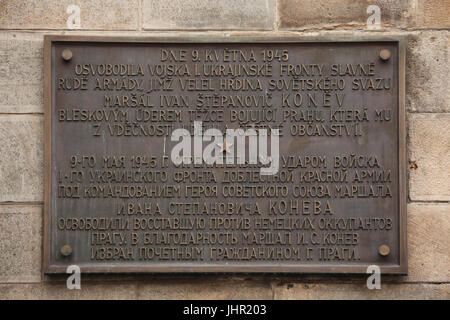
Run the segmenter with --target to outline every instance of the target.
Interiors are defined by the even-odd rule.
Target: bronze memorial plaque
[[[405,52],[403,39],[391,38],[213,38],[118,38],[63,36],[45,36],[45,239],[44,262],[46,273],[62,273],[70,265],[78,265],[82,272],[185,272],[366,273],[368,265],[378,265],[383,273],[406,274],[406,229],[404,76]]]

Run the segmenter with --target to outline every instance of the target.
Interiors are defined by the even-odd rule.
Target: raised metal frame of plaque
[[[44,239],[43,266],[46,274],[65,273],[68,265],[78,265],[84,273],[197,273],[201,272],[250,273],[366,273],[368,265],[378,265],[385,274],[407,274],[406,217],[405,59],[405,41],[400,37],[334,36],[328,37],[103,37],[48,35],[44,39],[45,167]],[[151,63],[189,64],[192,73],[195,63],[206,71],[207,49],[216,49],[222,57],[216,64],[239,64],[232,52],[245,55],[254,50],[256,54],[255,71],[258,65],[277,70],[262,77],[263,87],[256,95],[273,98],[275,108],[285,108],[290,117],[284,125],[291,130],[291,137],[280,136],[280,153],[285,162],[286,175],[296,180],[292,185],[299,197],[303,189],[309,196],[318,190],[310,180],[314,174],[313,157],[325,159],[328,175],[324,184],[335,191],[327,198],[294,198],[289,188],[289,202],[278,196],[274,198],[269,191],[253,197],[229,199],[227,206],[234,215],[244,201],[259,203],[263,209],[258,212],[243,212],[234,222],[211,207],[226,201],[224,194],[209,199],[201,185],[214,186],[211,182],[179,180],[186,193],[185,198],[174,197],[181,209],[176,210],[169,198],[149,199],[125,199],[136,195],[137,187],[121,185],[107,195],[111,174],[124,168],[131,172],[136,163],[141,171],[152,157],[140,157],[145,152],[166,155],[166,139],[161,136],[151,137],[135,136],[113,136],[113,131],[94,131],[107,123],[104,110],[124,110],[105,103],[110,80],[95,74],[94,64],[117,64],[115,86],[122,76],[125,81],[113,91],[127,101],[126,118],[115,122],[123,129],[130,114],[139,108],[129,107],[130,96],[149,95],[141,101],[142,109],[157,108],[151,104],[152,95],[165,94],[163,82],[168,79],[182,81],[190,75],[155,76],[159,89],[136,91],[137,79],[150,83],[147,67]],[[304,95],[304,101],[309,98],[309,107],[318,105],[310,95],[316,93],[329,94],[323,102],[316,120],[292,116],[294,107],[307,108],[305,103],[281,98],[283,90]],[[187,94],[179,88],[170,93],[198,98],[208,94],[207,86],[234,77],[221,75],[194,86]],[[265,190],[265,186],[277,185],[282,190],[292,186],[279,180],[256,184],[234,180],[226,190]],[[323,89],[321,66],[336,76],[346,83],[345,90],[335,83]],[[348,128],[346,122],[363,124],[353,133],[330,134],[331,120],[339,122],[337,127]],[[162,164],[153,171],[167,172],[170,179],[191,173],[190,167],[179,172]],[[334,173],[346,182],[363,174],[366,180],[353,183],[344,193],[339,181],[332,183]],[[198,212],[188,215],[192,204],[190,200],[209,208],[204,220]],[[289,90],[292,79],[303,79],[312,80],[303,89]],[[174,186],[160,182],[148,183],[144,185],[149,188],[159,187],[169,194]],[[144,124],[155,127],[168,119],[158,122],[162,107]],[[288,74],[289,65],[304,64],[312,69],[300,69],[300,75]],[[337,99],[332,107],[326,104],[340,92],[349,97],[344,106]],[[369,120],[365,122],[351,108],[366,108]],[[306,161],[305,153],[311,166],[303,171],[297,160]],[[160,222],[155,214],[170,226],[164,231],[155,225]],[[145,75],[136,75],[135,66],[145,66]],[[160,200],[162,212],[154,213],[154,204]],[[345,113],[340,120],[330,115],[336,111]],[[183,218],[194,223],[183,231]],[[289,215],[278,206],[290,203]],[[102,120],[88,111],[95,107]],[[221,169],[231,176],[235,168]],[[225,94],[246,94],[240,89]],[[136,207],[145,201],[138,217]],[[298,176],[303,176],[304,183],[297,183]],[[117,157],[124,154],[126,165]],[[273,91],[267,90],[273,78]],[[94,179],[95,170],[103,175]],[[194,190],[202,195],[193,199]],[[278,79],[282,89],[275,89]],[[183,60],[183,49],[189,61]],[[170,106],[184,102],[179,99]],[[316,199],[319,209],[313,209]],[[267,222],[273,227],[262,227]],[[209,64],[214,65],[212,54]]]

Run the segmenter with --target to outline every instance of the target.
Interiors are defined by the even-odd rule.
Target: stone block
[[[347,29],[367,29],[371,28],[380,29],[392,28],[405,26],[408,19],[409,11],[408,0],[399,1],[391,0],[375,0],[369,2],[365,0],[318,0],[314,1],[306,0],[279,0],[277,4],[278,6],[278,14],[279,28],[291,30],[316,29],[334,29],[338,28]],[[380,20],[370,20],[370,27],[368,27],[368,19],[379,13]],[[374,10],[367,8],[374,5],[379,8]],[[373,26],[374,22],[379,22],[377,26]]]
[[[411,34],[408,39],[408,45],[406,55],[406,104],[409,111],[420,112],[450,112],[450,92],[447,81],[450,71],[448,56],[450,40],[450,34],[446,31],[435,32],[427,31]]]
[[[309,284],[301,283],[273,284],[275,299],[286,300],[354,300],[358,299],[367,300],[390,300],[403,299],[407,300],[430,299],[440,299],[444,300],[450,298],[450,284],[384,284],[381,281],[381,289],[375,289],[369,290],[365,283],[357,284],[347,284],[343,283],[325,284]]]
[[[448,29],[450,26],[450,1],[446,0],[416,0],[414,9],[415,9],[415,15],[416,27],[423,28],[444,29]]]
[[[0,182],[0,202],[5,202],[12,201],[16,202],[35,201],[43,201],[44,180],[43,171],[43,115],[0,115],[0,139],[2,142],[0,145]]]
[[[220,281],[202,281],[196,280],[186,281],[174,281],[168,280],[168,281],[143,284],[138,286],[138,291],[139,299],[150,300],[158,299],[169,300],[194,300],[198,299],[215,300],[245,300],[252,299],[250,300],[272,299],[272,293],[269,283],[245,281],[228,281],[224,282]]]
[[[0,113],[43,113],[43,102],[43,35],[31,33],[0,32],[0,97]]]
[[[450,237],[448,236],[450,229],[450,204],[436,204],[412,203],[408,205],[408,223],[407,227],[408,237],[408,259],[409,269],[407,281],[416,282],[450,282]]]
[[[449,168],[450,158],[450,114],[446,113],[440,114],[409,114],[409,122],[409,196],[411,200],[430,201],[450,201],[450,172]]]
[[[56,1],[48,0],[4,0],[0,2],[0,29],[72,29],[95,30],[136,30],[140,28],[139,4],[140,0],[105,0],[101,1],[91,0],[60,0]]]
[[[74,289],[68,290],[65,282],[57,283],[25,284],[0,284],[0,298],[6,300],[15,300],[19,299],[28,300],[131,300],[136,298],[136,284],[99,284],[83,283],[83,278],[81,278],[81,290]]]
[[[202,0],[186,1],[175,0],[171,1],[161,0],[143,0],[143,28],[149,30],[197,30],[201,29],[220,30],[272,30],[274,25],[275,7],[275,0],[255,0],[251,1],[241,0],[215,1]]]
[[[42,228],[42,206],[38,205],[34,206],[14,205],[0,205],[0,283],[40,282],[41,278],[41,256],[42,238],[41,234]]]

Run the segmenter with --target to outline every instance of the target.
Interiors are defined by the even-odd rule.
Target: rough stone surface
[[[43,112],[43,36],[39,34],[0,32],[0,97],[0,112],[14,113],[39,112]]]
[[[420,28],[433,28],[442,29],[450,27],[450,0],[415,0],[416,6],[415,10],[416,20],[416,26]]]
[[[74,5],[78,6],[80,11],[80,23],[77,29],[112,30],[135,30],[139,28],[139,0],[105,0],[101,1],[91,0],[60,0],[56,1],[50,0],[4,0],[0,2],[0,28],[5,29],[72,29],[73,24],[68,24],[67,20],[74,22],[73,17],[74,13],[69,6]]]
[[[42,221],[42,206],[20,206],[0,205],[0,283],[19,282],[39,282],[41,279],[41,243]],[[0,292],[0,298],[3,296]]]
[[[0,6],[0,155],[0,299],[273,299],[423,299],[450,299],[449,237],[450,221],[450,115],[448,80],[450,72],[448,63],[450,2],[446,0],[355,0],[251,0],[205,1],[123,0],[2,0]],[[185,276],[85,275],[82,281],[82,290],[67,290],[64,275],[56,278],[41,274],[42,248],[42,205],[34,203],[43,201],[43,115],[43,97],[43,33],[112,36],[163,36],[208,35],[216,36],[253,35],[275,36],[368,35],[376,36],[407,35],[406,101],[408,113],[409,198],[413,203],[408,203],[408,276],[383,276],[381,290],[367,290],[364,277],[305,275],[273,276],[258,275],[246,276]],[[369,32],[367,24],[367,7],[372,4],[381,8],[381,31]],[[67,8],[72,4],[80,6],[80,30],[69,30]],[[423,203],[437,200],[444,203]],[[275,26],[280,31],[272,32]]]
[[[37,299],[54,300],[76,300],[80,299],[85,300],[95,300],[99,299],[106,300],[128,300],[136,298],[136,285],[132,284],[84,284],[81,277],[81,290],[72,289],[74,290],[68,290],[65,282],[54,284],[47,283],[35,284],[4,284],[0,285],[0,295],[1,299],[8,300],[24,299],[25,300]]]
[[[407,227],[408,233],[408,242],[409,266],[408,281],[427,282],[450,282],[450,239],[449,235],[450,229],[450,204],[428,204],[417,203],[408,205],[408,223]]]
[[[30,201],[43,201],[43,115],[0,115],[0,149],[0,202],[13,201],[19,202]]]
[[[258,29],[269,30],[273,29],[274,24],[275,6],[275,0],[255,0],[251,1],[241,0],[213,1],[203,0],[185,1],[175,0],[171,1],[161,0],[143,0],[143,25],[144,29],[157,29],[162,30],[173,29],[177,30],[186,29],[197,29],[232,30],[241,29],[254,30]]]
[[[146,299],[150,300],[159,299],[177,300],[181,299],[192,300],[199,299],[240,300],[253,299],[251,300],[272,299],[272,292],[269,283],[241,281],[229,281],[225,282],[211,281],[203,281],[193,280],[191,281],[171,281],[157,282],[149,284],[139,285],[138,290],[139,299]]]
[[[450,172],[449,168],[450,158],[450,114],[445,113],[441,114],[409,114],[409,146],[409,195],[411,200],[430,201],[450,201]]]
[[[415,33],[409,36],[406,61],[406,89],[407,87],[406,98],[407,106],[410,111],[429,112],[450,112],[450,92],[447,81],[450,71],[448,55],[450,40],[450,35],[448,31],[435,32],[427,31],[425,32]]]
[[[367,12],[369,4],[379,6],[381,19],[379,27],[370,26],[370,28],[378,28],[401,27],[405,26],[409,14],[408,9],[408,0],[397,1],[393,0],[375,0],[369,2],[365,0],[318,0],[314,1],[306,0],[283,0],[278,2],[278,19],[280,29],[313,29],[358,28],[369,29],[367,21],[374,13],[370,9],[368,14]],[[370,21],[371,25],[374,22]]]
[[[381,289],[368,290],[365,280],[359,284],[347,284],[343,283],[327,284],[309,284],[293,283],[281,284],[273,283],[275,299],[302,300],[310,299],[321,300],[330,300],[343,299],[347,300],[362,299],[372,300],[373,299],[404,299],[408,300],[421,299],[450,299],[450,284],[384,284],[381,280]]]

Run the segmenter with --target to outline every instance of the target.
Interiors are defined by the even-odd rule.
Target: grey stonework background
[[[367,299],[396,298],[416,299],[421,298],[450,299],[450,149],[449,60],[450,0],[239,0],[127,0],[0,0],[0,285],[0,299],[78,299],[301,299],[363,298]],[[382,277],[382,290],[368,290],[362,277],[310,276],[201,275],[82,277],[82,290],[66,290],[65,278],[51,278],[43,275],[41,267],[43,196],[43,34],[149,36],[217,35],[230,37],[244,35],[277,36],[308,36],[345,34],[403,35],[408,37],[406,83],[408,165],[408,231],[409,275],[402,277]],[[371,3],[381,8],[381,29],[368,30],[366,9]],[[80,6],[80,30],[69,30],[67,7],[72,4]]]

